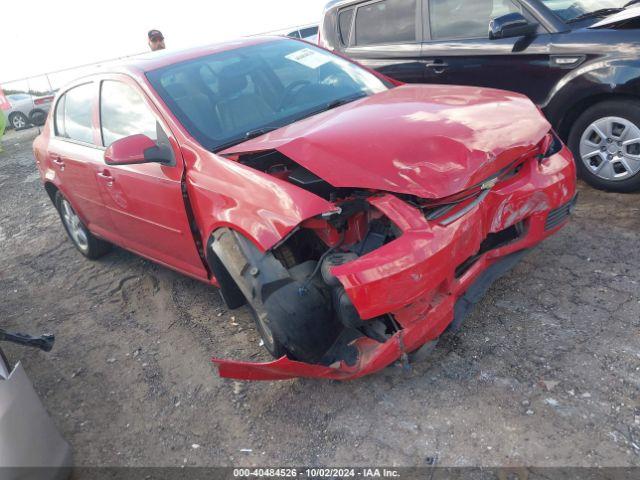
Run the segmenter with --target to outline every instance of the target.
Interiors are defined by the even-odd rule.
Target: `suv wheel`
[[[80,252],[86,257],[90,259],[97,259],[103,256],[111,250],[112,246],[111,244],[94,236],[83,223],[67,199],[58,191],[55,199],[55,203],[66,231],[69,237]]]
[[[9,116],[9,121],[14,130],[21,130],[27,127],[28,123],[28,120],[26,116],[20,112],[16,112]]]
[[[580,176],[595,188],[618,192],[630,192],[640,190],[640,102],[615,100],[599,103],[585,111],[574,124],[569,137],[569,146],[574,154]]]

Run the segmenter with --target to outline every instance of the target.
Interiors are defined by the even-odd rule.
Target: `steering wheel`
[[[277,108],[278,111],[282,111],[289,102],[293,96],[299,92],[303,88],[311,84],[311,82],[306,80],[299,80],[290,84],[286,87],[281,100]]]

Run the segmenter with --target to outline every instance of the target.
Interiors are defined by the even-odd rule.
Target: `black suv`
[[[581,176],[593,186],[614,191],[626,192],[640,190],[640,0],[506,0],[337,0],[327,5],[320,31],[320,44],[328,49],[340,52],[371,68],[404,82],[471,85],[516,91],[527,95],[541,107],[560,135],[574,152]]]

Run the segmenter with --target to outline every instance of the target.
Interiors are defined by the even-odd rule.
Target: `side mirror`
[[[136,134],[116,141],[107,148],[104,155],[106,165],[133,165],[149,163],[159,163],[165,165],[173,165],[173,154],[169,145],[160,146],[144,134]]]
[[[489,23],[489,38],[493,40],[496,39],[517,37],[534,35],[538,28],[538,23],[530,23],[521,13],[511,13],[494,19]]]

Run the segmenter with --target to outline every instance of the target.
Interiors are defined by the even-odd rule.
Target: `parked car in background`
[[[266,348],[278,361],[261,365],[215,359],[222,376],[249,379],[285,379],[299,376],[350,379],[377,371],[438,338],[449,326],[456,328],[493,281],[516,264],[525,252],[566,225],[575,201],[575,167],[570,153],[553,133],[549,123],[531,101],[519,93],[455,86],[404,85],[300,40],[281,37],[251,38],[202,48],[139,57],[95,75],[85,77],[61,90],[43,133],[34,140],[34,152],[43,183],[77,249],[89,259],[106,254],[113,243],[207,283],[218,285],[230,309],[248,303]]]
[[[539,106],[574,154],[581,177],[595,187],[613,191],[628,192],[640,189],[640,7],[635,5],[638,1],[618,0],[341,0],[328,3],[321,26],[320,41],[322,46],[344,54],[365,65],[404,82],[470,85],[503,89],[525,94]]]
[[[285,35],[292,38],[297,38],[305,40],[313,43],[317,43],[318,37],[317,39],[318,31],[318,25],[308,25],[289,32]]]
[[[72,460],[71,450],[67,442],[63,439],[43,406],[26,374],[20,362],[12,366],[0,346],[0,446],[0,468],[2,480],[61,480],[69,476]],[[48,352],[53,348],[53,336],[32,337],[27,335],[10,333],[0,329],[0,342],[8,342],[40,349]]]
[[[55,95],[35,96],[25,93],[14,94],[6,95],[11,107],[9,110],[5,111],[8,121],[9,126],[16,130],[20,130],[26,128],[30,125],[43,126]]]

